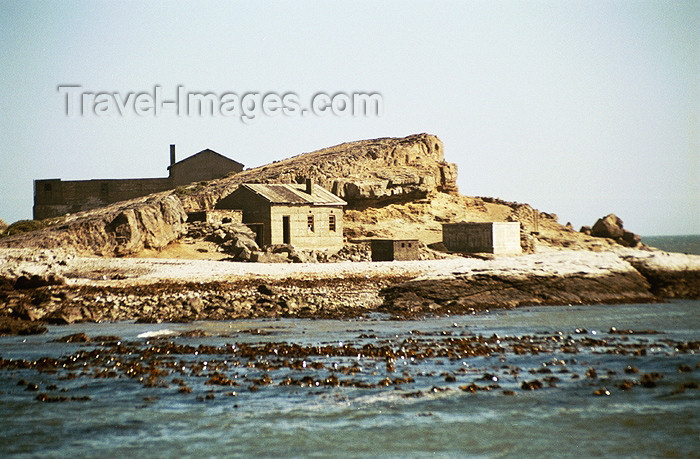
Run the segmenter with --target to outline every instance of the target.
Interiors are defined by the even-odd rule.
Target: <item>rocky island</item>
[[[700,298],[700,256],[668,253],[644,246],[637,235],[625,229],[621,220],[612,214],[579,231],[558,222],[556,216],[525,205],[493,198],[461,196],[456,189],[457,166],[444,161],[444,145],[435,135],[421,134],[402,138],[387,138],[347,143],[207,181],[40,222],[41,229],[11,235],[12,224],[0,240],[0,334],[39,333],[45,324],[134,320],[145,322],[211,320],[262,317],[348,318],[377,312],[400,318],[471,313],[496,308],[542,305],[658,302],[668,298]],[[300,250],[291,245],[261,246],[250,226],[240,222],[191,221],[194,214],[216,210],[218,204],[243,184],[300,184],[313,182],[347,203],[342,216],[343,247],[340,251]],[[459,222],[519,222],[522,256],[449,253],[442,243],[442,223]],[[377,239],[419,239],[419,261],[371,262],[370,240]]]

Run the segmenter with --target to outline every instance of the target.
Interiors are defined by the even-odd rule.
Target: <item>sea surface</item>
[[[665,251],[700,255],[700,235],[678,235],[676,236],[643,236],[641,241],[645,244]]]
[[[700,314],[700,301],[675,301],[665,304],[540,307],[412,321],[393,321],[379,316],[363,320],[265,320],[176,324],[88,324],[51,327],[46,335],[0,338],[0,457],[566,457],[697,457],[700,450]],[[65,343],[56,339],[83,332],[94,341]]]

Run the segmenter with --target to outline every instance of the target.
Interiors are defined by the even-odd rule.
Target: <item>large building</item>
[[[520,222],[462,222],[460,223],[443,223],[443,243],[448,250],[454,252],[505,254],[522,254],[520,239]]]
[[[34,195],[33,218],[37,220],[100,207],[113,203],[171,189],[194,182],[220,178],[230,173],[241,172],[244,166],[240,163],[230,159],[210,149],[206,149],[178,162],[175,156],[175,145],[170,145],[170,161],[168,177],[135,179],[99,179],[68,181],[57,179],[43,179],[34,181]]]
[[[308,179],[305,184],[243,184],[229,195],[217,203],[216,209],[238,209],[243,211],[243,223],[250,227],[256,234],[256,242],[261,246],[288,244],[298,249],[337,251],[343,247],[343,208],[347,203],[322,187],[313,184]]]

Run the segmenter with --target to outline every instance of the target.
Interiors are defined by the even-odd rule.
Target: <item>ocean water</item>
[[[541,307],[413,321],[393,321],[380,317],[348,321],[290,319],[176,324],[91,324],[51,327],[47,335],[0,338],[0,457],[543,457],[696,457],[700,448],[700,336],[699,301],[676,301],[666,304]],[[55,339],[76,333],[107,335],[97,343],[62,343]],[[176,335],[200,329],[195,338]]]
[[[642,238],[642,242],[647,245],[658,248],[665,251],[700,255],[700,235],[679,235],[677,236],[645,236]]]

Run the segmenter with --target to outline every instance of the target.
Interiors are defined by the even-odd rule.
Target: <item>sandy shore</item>
[[[677,270],[700,269],[700,256],[622,249],[618,252],[552,251],[528,255],[498,257],[492,260],[458,257],[441,260],[371,262],[305,263],[258,263],[152,258],[114,258],[80,257],[53,250],[27,249],[0,249],[0,275],[7,277],[17,277],[24,274],[41,275],[51,272],[65,277],[68,285],[90,285],[111,286],[142,285],[159,282],[207,282],[230,281],[253,278],[267,278],[271,279],[298,278],[302,279],[370,276],[391,276],[437,278],[456,274],[485,273],[496,275],[507,274],[511,276],[584,274],[591,275],[603,275],[613,272],[628,272],[636,269],[626,260],[631,258],[645,261],[661,269]]]

